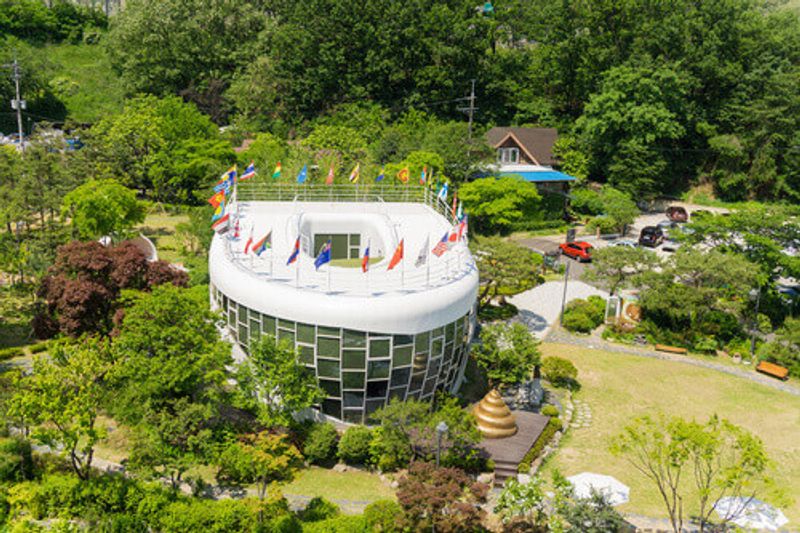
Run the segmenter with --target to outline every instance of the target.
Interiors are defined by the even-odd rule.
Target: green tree
[[[297,352],[292,344],[285,340],[280,341],[270,336],[265,336],[251,344],[249,356],[239,367],[237,379],[241,388],[245,403],[258,414],[259,420],[267,426],[280,425],[291,425],[293,415],[310,407],[322,399],[324,395],[316,381],[315,375],[299,362]]]
[[[107,235],[120,239],[125,237],[131,228],[144,220],[145,211],[142,205],[136,198],[135,192],[112,180],[95,180],[91,179],[72,191],[64,197],[62,208],[62,215],[70,218],[77,234],[83,239],[95,239]]]
[[[487,177],[463,184],[458,191],[459,196],[470,215],[470,220],[477,231],[482,233],[507,232],[531,215],[540,207],[541,197],[535,185],[524,181],[520,178],[508,177],[495,178]]]
[[[584,277],[588,280],[598,282],[608,289],[611,295],[617,294],[618,290],[628,288],[636,277],[646,272],[652,271],[660,265],[660,261],[657,255],[648,250],[641,248],[632,248],[624,246],[608,246],[610,247],[594,249],[592,255],[592,268],[586,271]]]
[[[763,498],[771,481],[770,472],[772,464],[760,439],[741,428],[714,415],[704,424],[675,417],[667,418],[640,417],[628,424],[621,433],[615,436],[610,447],[612,453],[623,458],[657,487],[675,533],[682,530],[685,513],[689,512],[698,518],[701,532],[712,526],[711,518],[717,501],[724,497]],[[697,501],[691,509],[684,509],[684,502]],[[688,487],[697,492],[696,498],[689,498]],[[723,517],[723,523],[735,517]]]
[[[479,307],[484,308],[490,305],[497,296],[505,296],[517,294],[533,287],[541,282],[541,277],[537,274],[542,261],[541,256],[526,248],[499,237],[482,237],[472,239],[471,244],[472,252],[476,260],[480,276]]]
[[[32,434],[35,439],[50,446],[63,448],[76,475],[82,479],[87,479],[90,475],[95,445],[106,436],[104,428],[96,423],[104,401],[110,391],[109,378],[114,366],[107,341],[85,338],[78,344],[55,344],[50,357],[39,356],[35,357],[32,373],[21,381],[18,389],[10,402],[9,415],[31,421],[35,426]]]
[[[578,371],[574,364],[569,360],[564,358],[552,356],[543,359],[542,364],[542,372],[545,378],[555,386],[560,387],[574,388],[577,383],[576,379],[578,375]]]
[[[303,458],[299,451],[291,443],[286,435],[262,432],[257,434],[244,436],[240,441],[229,446],[220,456],[218,478],[222,483],[256,483],[259,500],[264,500],[269,486],[274,483],[290,482],[303,466]]]
[[[539,343],[523,324],[517,323],[510,324],[498,323],[484,326],[480,333],[481,343],[472,353],[477,363],[484,371],[488,379],[490,388],[502,388],[521,383],[530,378],[534,368],[540,364]]]

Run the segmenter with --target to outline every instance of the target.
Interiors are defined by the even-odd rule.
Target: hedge
[[[557,431],[561,429],[563,425],[560,419],[555,417],[551,417],[543,431],[532,447],[525,455],[518,467],[518,473],[528,473],[534,460],[539,457],[544,448],[551,440]]]

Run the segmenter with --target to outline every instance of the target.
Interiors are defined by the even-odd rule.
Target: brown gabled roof
[[[558,131],[554,128],[508,127],[494,127],[487,132],[487,141],[492,147],[496,148],[510,136],[519,144],[520,148],[527,152],[538,164],[551,166],[557,163],[553,155],[552,150],[554,144],[558,137]]]

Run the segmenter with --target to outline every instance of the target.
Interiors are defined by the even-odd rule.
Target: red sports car
[[[589,243],[582,241],[577,241],[575,242],[571,242],[560,244],[559,246],[563,254],[573,258],[581,262],[587,262],[591,261],[591,252],[593,248]]]

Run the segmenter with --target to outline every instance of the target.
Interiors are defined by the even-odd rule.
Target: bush
[[[33,479],[34,469],[30,442],[16,438],[0,438],[0,482],[18,482]]]
[[[41,342],[36,344],[29,347],[30,354],[36,354],[41,353],[47,351],[50,346],[50,343],[45,341],[46,342]]]
[[[374,431],[370,447],[370,451],[371,463],[381,471],[394,471],[406,467],[412,458],[408,436],[400,432],[390,431],[383,427],[379,427]]]
[[[568,330],[573,332],[588,333],[603,324],[605,316],[605,300],[598,296],[591,296],[585,300],[582,299],[574,300],[566,306],[562,325]]]
[[[377,500],[366,507],[364,511],[363,516],[370,531],[377,532],[391,532],[399,530],[399,525],[403,516],[403,511],[401,506],[396,501],[388,500]]]
[[[322,521],[304,524],[302,528],[303,533],[366,533],[374,531],[368,527],[364,517],[358,515],[354,516],[339,516]]]
[[[258,501],[253,499],[238,500],[228,499],[215,500],[195,499],[177,501],[169,505],[162,514],[159,521],[162,530],[177,533],[217,532],[238,531],[255,531],[258,521]]]
[[[532,463],[536,460],[553,437],[555,433],[562,429],[563,425],[560,419],[554,417],[549,420],[547,425],[539,437],[529,451],[525,455],[518,467],[518,472],[523,473],[529,473]]]
[[[501,320],[509,320],[518,314],[518,308],[512,304],[508,303],[506,303],[499,305],[487,305],[479,309],[479,319],[484,322],[491,322]]]
[[[340,510],[338,506],[322,497],[316,497],[311,499],[304,510],[299,513],[300,520],[304,522],[316,522],[329,519],[337,516],[340,514]]]
[[[540,410],[541,414],[546,416],[553,417],[558,417],[559,415],[559,411],[557,407],[553,405],[546,405]]]
[[[370,456],[370,445],[373,437],[370,429],[364,426],[352,426],[346,430],[339,442],[338,449],[338,457],[347,464],[366,464]]]
[[[328,422],[323,424],[315,424],[310,430],[306,439],[303,450],[303,454],[308,461],[315,464],[325,464],[330,462],[335,459],[338,438],[338,434],[334,426]]]
[[[21,347],[10,347],[8,348],[0,349],[0,360],[5,360],[24,355],[24,349]]]
[[[542,365],[542,371],[546,379],[554,386],[572,388],[577,384],[576,379],[579,372],[572,362],[566,359],[558,357],[548,357],[543,360]]]

